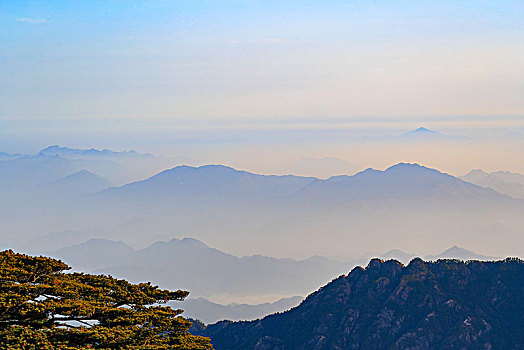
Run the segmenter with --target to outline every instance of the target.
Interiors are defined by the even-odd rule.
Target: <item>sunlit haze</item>
[[[224,319],[254,319],[298,305],[304,297],[336,278],[343,293],[354,292],[353,276],[370,273],[365,268],[346,278],[355,266],[373,264],[396,273],[384,280],[378,273],[369,278],[374,293],[414,277],[407,266],[416,256],[424,259],[497,260],[524,255],[524,1],[275,0],[0,0],[0,253],[12,260],[20,257],[7,250],[62,259],[76,271],[114,276],[135,283],[150,281],[161,288],[191,291],[187,317],[199,317],[208,323]],[[452,272],[438,264],[458,264],[462,277],[489,271],[456,261],[427,265],[439,276]],[[506,296],[512,276],[502,290],[488,293],[484,305],[523,298]],[[423,298],[447,311],[459,298],[440,296]],[[516,259],[489,266],[494,275],[522,263]],[[457,329],[489,324],[462,314]],[[400,314],[380,311],[380,327]],[[460,348],[522,348],[485,343]],[[459,338],[470,339],[489,331],[488,326]],[[369,311],[357,311],[342,318],[355,320]],[[0,334],[9,321],[4,321],[0,294]],[[394,346],[361,346],[357,348],[403,348]],[[500,281],[490,280],[485,285],[501,286]]]

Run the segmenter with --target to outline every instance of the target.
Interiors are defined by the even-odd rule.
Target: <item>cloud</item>
[[[16,21],[18,22],[32,24],[44,24],[49,22],[48,20],[39,18],[17,18]]]

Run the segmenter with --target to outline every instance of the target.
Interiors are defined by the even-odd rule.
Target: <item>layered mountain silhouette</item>
[[[192,332],[210,337],[216,350],[267,349],[283,350],[306,349],[517,349],[524,347],[524,335],[521,328],[524,323],[524,262],[515,258],[494,262],[443,260],[428,263],[418,258],[413,260],[405,267],[397,261],[372,260],[366,268],[357,267],[346,276],[339,277],[306,298],[298,307],[251,322],[236,322],[224,321],[205,327],[199,323]]]
[[[395,259],[403,263],[407,263],[414,258],[417,257],[417,254],[409,253],[407,253],[399,249],[393,249],[379,255],[378,258],[385,260]]]
[[[144,249],[136,250],[122,242],[103,239],[92,239],[86,242],[57,250],[46,254],[63,260],[79,271],[109,274],[137,282],[148,280],[165,288],[180,288],[190,290],[193,296],[212,296],[216,295],[247,296],[266,298],[270,295],[283,297],[297,295],[306,295],[319,285],[326,282],[349,268],[349,263],[317,257],[302,260],[288,259],[280,259],[258,255],[248,256],[240,258],[210,247],[198,240],[190,238],[174,239],[167,242],[157,242]]]
[[[498,193],[481,188],[447,174],[417,164],[399,163],[383,171],[372,169],[367,169],[352,176],[344,175],[330,177],[327,181],[310,177],[262,175],[255,174],[220,165],[210,165],[198,167],[180,166],[160,173],[146,180],[105,191],[106,195],[130,197],[145,194],[152,196],[231,196],[229,197],[251,195],[263,197],[292,195],[300,193],[301,195],[320,198],[334,196],[343,197],[345,201],[381,198],[430,196],[443,192],[448,195],[453,195],[470,197],[477,196],[490,196],[494,198],[503,198]]]
[[[293,174],[299,175],[316,176],[314,177],[327,178],[339,174],[353,174],[361,170],[363,168],[358,165],[336,157],[324,157],[322,158],[303,158],[292,164],[288,171]]]
[[[99,192],[112,186],[112,184],[110,180],[93,173],[87,170],[83,169],[82,170],[62,178],[56,180],[46,185],[41,186],[40,189],[49,192],[49,195],[62,196],[71,196],[83,194]]]
[[[5,161],[0,161],[0,186],[9,189],[26,188],[49,183],[58,179],[72,174],[80,170],[75,164],[60,156],[47,156],[43,157],[37,156],[31,156],[18,158]]]
[[[517,173],[513,173],[504,171],[500,171],[489,173],[479,169],[473,170],[466,175],[459,177],[464,180],[480,186],[490,188],[515,198],[524,199],[524,175]]]
[[[150,281],[164,288],[182,288],[190,290],[193,298],[186,304],[174,304],[173,307],[181,307],[186,310],[186,315],[208,323],[224,319],[237,320],[246,320],[259,318],[271,313],[288,309],[298,298],[286,298],[291,295],[306,295],[322,284],[359,264],[366,265],[370,259],[343,262],[315,256],[303,260],[281,259],[259,255],[248,256],[240,258],[210,247],[198,240],[189,238],[171,240],[166,242],[157,242],[146,248],[137,250],[120,241],[113,241],[105,239],[92,239],[86,242],[44,254],[62,259],[78,271],[108,274],[136,282]],[[474,259],[492,260],[496,258],[480,255],[457,246],[453,246],[439,254],[426,257],[431,260],[446,258],[469,260]],[[413,258],[416,254],[407,254],[397,248],[376,256],[384,258],[392,258],[407,262]],[[253,305],[216,304],[202,297],[211,298],[217,297],[232,300],[261,300]],[[282,298],[279,302],[270,303],[266,301]]]
[[[202,167],[180,166],[164,171],[146,180],[107,190],[106,194],[130,196],[132,195],[165,196],[173,197],[178,196],[227,196],[231,197],[240,196],[268,197],[275,196],[284,196],[297,191],[315,180],[315,178],[292,176],[259,175],[243,171],[239,171],[223,165],[207,165]]]
[[[465,136],[449,135],[433,130],[423,127],[419,127],[419,128],[409,131],[401,135],[400,138],[407,141],[455,141],[465,139]]]
[[[305,188],[303,192],[316,197],[326,197],[330,200],[343,200],[348,202],[354,200],[395,199],[415,199],[420,198],[431,199],[437,196],[441,198],[451,198],[455,197],[468,198],[486,198],[493,199],[503,197],[494,191],[486,190],[439,171],[415,164],[400,163],[382,171],[369,168],[352,176],[343,175],[332,177],[325,181],[317,181]]]
[[[101,150],[95,149],[80,149],[56,146],[48,146],[35,154],[0,154],[0,188],[4,185],[10,186],[29,187],[35,185],[43,185],[83,170],[93,173],[108,179],[113,183],[122,184],[148,177],[157,172],[166,168],[168,164],[172,164],[172,160],[162,157],[156,157],[150,154],[143,154],[132,150],[120,152],[105,149]]]
[[[420,137],[418,136],[424,137],[429,135],[430,136],[442,136],[443,134],[437,131],[431,130],[424,127],[420,127],[418,128],[410,131],[404,134],[403,135],[403,136],[410,137]]]
[[[283,298],[271,303],[265,303],[253,305],[249,304],[240,304],[232,303],[227,305],[223,305],[212,302],[204,298],[190,298],[185,300],[181,303],[169,303],[170,306],[176,309],[181,308],[184,310],[183,316],[198,320],[207,324],[216,322],[224,319],[231,320],[253,320],[261,318],[267,315],[288,310],[298,305],[305,298],[298,296]]]
[[[259,253],[274,256],[292,256],[300,259],[313,255],[336,256],[343,260],[350,260],[366,251],[388,251],[401,237],[407,251],[423,251],[430,247],[440,250],[456,244],[484,251],[487,246],[494,250],[489,254],[496,256],[503,252],[522,254],[512,241],[518,240],[524,220],[520,214],[524,209],[524,202],[490,189],[475,185],[445,173],[416,164],[400,163],[385,170],[367,169],[352,176],[342,175],[323,180],[310,177],[259,175],[219,165],[173,167],[144,180],[91,193],[104,186],[100,177],[115,180],[80,164],[100,164],[98,160],[42,155],[0,163],[0,168],[11,162],[27,166],[26,175],[38,170],[38,176],[32,177],[35,188],[75,182],[69,189],[75,196],[41,195],[35,200],[36,191],[27,186],[24,195],[5,195],[4,200],[11,205],[0,216],[7,232],[1,239],[9,243],[18,239],[12,232],[23,232],[26,240],[35,240],[51,232],[77,231],[100,232],[83,238],[108,238],[137,246],[144,247],[163,237],[191,236],[238,255]],[[10,173],[23,174],[22,170],[8,167]],[[118,164],[118,157],[101,163]],[[31,214],[32,221],[22,219]],[[494,233],[489,230],[503,226]]]
[[[99,150],[94,148],[88,149],[80,149],[64,147],[56,145],[52,145],[54,146],[49,146],[43,149],[39,152],[39,155],[48,156],[78,157],[152,157],[152,154],[145,154],[139,153],[133,150],[118,152],[107,149]]]
[[[469,260],[481,260],[485,261],[494,260],[500,259],[500,258],[478,254],[455,245],[437,255],[429,255],[424,258],[427,260],[452,259],[458,259],[466,261]]]

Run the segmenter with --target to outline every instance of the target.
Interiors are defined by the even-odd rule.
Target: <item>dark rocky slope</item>
[[[261,320],[246,322],[232,322],[224,321],[199,329],[200,333],[210,337],[217,350],[255,349],[260,350],[321,349],[524,349],[524,262],[516,258],[493,262],[445,260],[427,263],[417,257],[406,267],[394,260],[384,261],[373,259],[366,268],[356,268],[347,276],[341,276],[308,297],[297,307],[283,313],[268,316]]]

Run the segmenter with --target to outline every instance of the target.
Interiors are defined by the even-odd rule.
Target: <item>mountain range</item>
[[[258,255],[239,258],[208,246],[202,242],[191,238],[185,238],[155,243],[144,249],[136,250],[121,241],[117,242],[104,239],[93,239],[83,243],[59,249],[53,252],[37,252],[61,259],[78,271],[107,274],[135,282],[150,281],[164,288],[183,288],[191,291],[191,299],[172,306],[183,308],[186,316],[210,323],[225,319],[234,320],[247,320],[259,318],[271,313],[283,311],[297,305],[302,298],[296,295],[306,295],[322,284],[358,265],[366,265],[372,256],[352,261],[336,261],[316,256],[304,260],[280,259]],[[467,260],[479,259],[495,261],[496,257],[483,256],[456,246],[454,246],[437,255],[426,256],[425,259],[432,260],[447,258]],[[407,263],[416,256],[396,249],[375,256],[386,259],[394,258]],[[214,299],[229,300],[224,304],[211,302],[209,298]],[[231,304],[232,301],[251,300],[249,303]]]
[[[479,169],[473,170],[466,175],[459,177],[462,179],[479,186],[493,189],[501,193],[511,196],[515,198],[524,199],[524,175],[517,173],[513,173],[505,171],[500,171],[488,173],[482,170]]]
[[[64,241],[80,243],[90,238],[103,238],[123,241],[138,248],[144,248],[159,239],[190,236],[237,255],[261,254],[301,259],[313,255],[331,256],[338,260],[352,260],[368,251],[387,251],[402,237],[402,249],[409,251],[428,251],[428,247],[440,250],[456,244],[483,251],[490,246],[490,255],[522,254],[520,246],[510,243],[521,239],[524,220],[520,214],[524,209],[524,201],[417,164],[400,163],[383,170],[367,169],[352,176],[344,175],[334,176],[324,180],[311,177],[259,175],[221,165],[179,166],[163,171],[149,178],[96,192],[116,180],[85,168],[79,169],[75,161],[57,155],[32,157],[0,162],[0,168],[11,162],[28,165],[27,178],[36,170],[40,175],[32,178],[33,186],[9,196],[9,189],[3,199],[7,208],[0,216],[6,231],[0,243],[20,247],[20,234],[28,241],[40,239],[52,232],[63,232]],[[9,172],[24,177],[22,170],[10,168]],[[55,195],[52,190],[43,196],[44,188],[57,188]],[[34,219],[24,220],[29,215]]]
[[[420,127],[413,130],[408,131],[400,136],[400,139],[407,141],[452,141],[463,140],[467,137],[456,135],[450,135],[442,133],[438,131],[432,130],[425,127]]]
[[[88,149],[79,149],[73,148],[63,147],[56,145],[52,145],[54,146],[49,146],[41,150],[37,155],[48,156],[77,157],[154,157],[150,154],[142,154],[137,152],[133,150],[125,151],[120,152],[107,149],[99,150],[94,148]]]
[[[206,324],[214,323],[223,320],[253,320],[261,318],[267,315],[288,310],[298,305],[304,298],[300,296],[293,296],[295,297],[283,298],[272,303],[268,302],[256,305],[231,303],[227,305],[218,304],[201,297],[197,298],[190,298],[183,301],[184,302],[169,303],[170,306],[176,309],[180,308],[184,310],[183,315],[188,318],[195,319]]]
[[[210,337],[215,350],[269,349],[279,350],[312,349],[491,349],[521,349],[524,345],[524,335],[521,328],[524,323],[524,262],[516,258],[493,262],[442,260],[433,263],[414,258],[407,267],[394,260],[384,261],[374,258],[365,269],[357,266],[347,276],[342,275],[310,295],[298,306],[288,311],[271,315],[259,320],[244,322],[223,321],[207,326],[195,322],[192,332]]]
[[[0,154],[0,189],[4,186],[29,187],[36,185],[43,185],[83,170],[87,171],[108,179],[114,184],[123,184],[148,177],[172,164],[174,160],[170,158],[154,156],[150,154],[139,153],[133,150],[120,152],[107,149],[100,150],[96,149],[82,149],[63,147],[55,145],[47,147],[34,154],[12,154],[4,153]]]
[[[210,247],[198,240],[190,238],[174,239],[167,242],[157,242],[146,248],[137,250],[120,241],[116,242],[104,239],[92,239],[84,243],[59,249],[46,255],[61,259],[79,271],[108,274],[135,282],[149,281],[168,289],[176,289],[180,288],[191,291],[191,295],[197,297],[218,297],[227,298],[232,301],[240,298],[265,301],[268,297],[277,298],[308,294],[317,286],[346,271],[350,266],[348,262],[335,261],[322,257],[312,257],[303,260],[281,259],[259,255],[246,256],[241,258]]]

